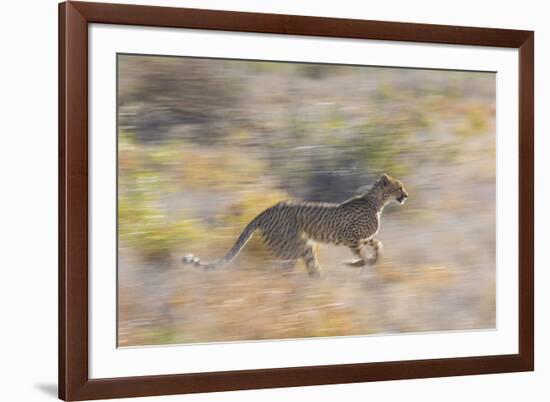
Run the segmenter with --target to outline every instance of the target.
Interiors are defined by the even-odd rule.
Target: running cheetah
[[[229,263],[238,255],[255,232],[259,231],[270,251],[278,258],[285,269],[292,269],[299,258],[303,259],[310,276],[320,276],[322,272],[314,252],[313,246],[316,242],[348,246],[356,258],[344,262],[352,267],[360,267],[376,264],[382,249],[382,243],[375,237],[379,231],[381,215],[385,206],[393,200],[403,205],[408,196],[402,182],[383,173],[367,192],[339,204],[332,203],[283,201],[263,211],[247,225],[232,248],[224,257],[212,262],[204,262],[191,254],[184,256],[181,262],[206,269],[213,269]]]

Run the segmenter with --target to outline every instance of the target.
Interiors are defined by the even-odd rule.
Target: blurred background
[[[170,57],[118,55],[118,346],[147,345],[481,329],[495,328],[495,189],[495,74],[490,73]],[[207,272],[180,264],[181,257],[190,252],[207,261],[224,255],[249,221],[264,209],[286,198],[340,202],[365,190],[382,171],[402,180],[410,196],[404,206],[390,205],[385,209],[379,236],[385,247],[383,257],[371,274],[346,266],[342,261],[353,257],[347,248],[325,245],[318,247],[318,257],[328,279],[311,280],[300,262],[292,273],[281,273],[257,235],[230,266]]]

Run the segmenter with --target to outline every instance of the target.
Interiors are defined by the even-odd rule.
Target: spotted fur
[[[376,264],[382,249],[382,243],[375,237],[379,230],[382,211],[389,202],[396,201],[403,205],[408,195],[401,182],[383,173],[370,189],[365,193],[339,204],[331,203],[287,201],[281,202],[263,211],[247,225],[229,252],[219,260],[207,263],[190,254],[184,256],[182,262],[206,269],[212,269],[229,263],[237,256],[256,231],[260,231],[268,248],[280,260],[283,267],[291,270],[298,259],[303,258],[310,276],[318,276],[322,273],[312,246],[317,242],[348,246],[357,258],[344,262],[350,266],[359,267]]]

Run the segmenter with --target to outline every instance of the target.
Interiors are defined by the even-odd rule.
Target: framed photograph
[[[81,400],[526,371],[534,370],[533,185],[534,32],[528,31],[82,2],[59,4],[59,398]]]

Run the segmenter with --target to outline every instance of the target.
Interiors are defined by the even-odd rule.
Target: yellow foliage
[[[218,150],[208,149],[207,151],[197,147],[183,147],[180,152],[179,159],[179,164],[176,171],[177,178],[184,186],[194,188],[210,188],[214,190],[234,190],[254,182],[261,176],[264,168],[261,161],[250,157],[243,156],[242,150],[234,150],[228,149]]]
[[[456,131],[460,136],[465,137],[483,134],[489,129],[491,118],[491,110],[485,105],[474,103],[473,104],[465,105],[460,109],[462,118],[457,126]]]

